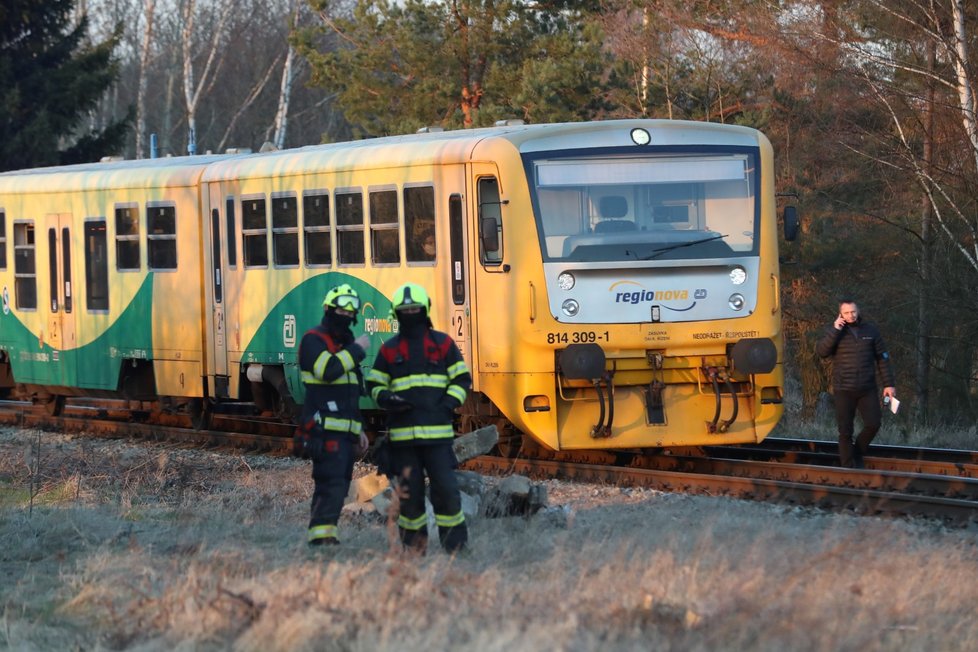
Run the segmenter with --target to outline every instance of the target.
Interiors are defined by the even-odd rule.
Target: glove
[[[314,462],[323,459],[324,453],[324,443],[322,438],[312,437],[308,431],[300,431],[295,434],[293,438],[293,446],[292,451],[294,455],[303,459],[312,459]]]
[[[309,459],[308,448],[309,438],[308,433],[302,432],[297,432],[293,437],[292,452],[293,456],[303,459]]]
[[[365,333],[355,339],[354,343],[358,346],[365,351],[369,348],[370,342],[370,336]]]
[[[382,475],[389,476],[393,475],[393,469],[390,451],[390,444],[388,436],[386,435],[378,438],[371,452],[371,456],[377,467],[377,474]]]
[[[444,396],[439,403],[442,418],[449,423],[453,422],[455,417],[455,411],[458,406],[457,401],[450,397]]]
[[[413,408],[413,404],[399,395],[388,390],[382,390],[378,395],[378,404],[385,409],[392,413],[403,413],[409,411]]]

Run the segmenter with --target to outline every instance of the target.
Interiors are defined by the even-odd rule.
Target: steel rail
[[[557,478],[569,480],[651,488],[663,491],[725,496],[794,505],[804,505],[851,511],[866,515],[891,515],[937,517],[956,522],[967,522],[978,516],[978,501],[938,496],[911,495],[899,492],[746,477],[705,475],[699,473],[575,463],[559,461],[497,458],[482,456],[466,462],[464,468],[489,473],[520,473],[537,478]]]
[[[686,449],[682,455],[671,451],[577,451],[545,453],[551,459],[517,459],[484,456],[466,462],[465,468],[493,473],[522,473],[537,477],[648,487],[662,490],[725,496],[854,511],[861,514],[884,514],[938,517],[959,522],[978,520],[978,479],[966,474],[978,473],[978,465],[963,461],[968,451],[953,451],[955,462],[875,456],[867,459],[867,469],[844,469],[836,466],[831,443],[794,440],[777,450],[778,440],[767,447],[755,447],[744,456],[746,447],[711,447],[707,449]],[[133,415],[113,404],[70,405],[62,416],[51,416],[39,408],[29,409],[30,404],[0,403],[0,424],[89,434],[102,437],[135,438],[221,448],[243,448],[276,454],[290,453],[292,427],[271,420],[233,415],[213,415],[217,429],[197,430],[188,426],[190,419],[187,415],[156,415],[157,423],[130,422]],[[901,447],[909,456],[932,457],[931,453]],[[939,473],[920,473],[919,468],[940,469]],[[799,462],[809,455],[821,464]],[[759,451],[761,459],[750,459]],[[888,466],[904,467],[889,471]]]

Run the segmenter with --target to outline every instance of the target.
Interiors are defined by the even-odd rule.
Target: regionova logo
[[[629,304],[634,305],[654,302],[661,304],[663,308],[673,311],[682,312],[690,310],[696,305],[696,300],[685,306],[668,305],[669,302],[685,302],[690,300],[691,291],[687,289],[653,290],[649,289],[637,282],[628,280],[614,282],[609,288],[609,292],[613,295],[615,304]],[[694,299],[706,299],[706,290],[698,289],[692,292]]]
[[[398,331],[398,322],[389,313],[383,316],[378,316],[376,307],[370,301],[363,304],[361,311],[364,332],[371,335],[378,334],[396,334]]]

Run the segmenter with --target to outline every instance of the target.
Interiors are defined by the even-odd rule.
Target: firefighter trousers
[[[322,431],[314,435],[322,439],[322,449],[317,445],[313,460],[312,476],[314,483],[308,538],[309,543],[317,543],[327,539],[338,540],[337,526],[340,514],[352,480],[354,461],[353,447],[354,435],[348,432]]]
[[[430,498],[442,547],[449,552],[460,551],[465,545],[468,538],[467,528],[462,511],[460,490],[455,471],[458,465],[450,440],[442,442],[420,444],[398,443],[391,445],[391,461],[393,474],[399,483],[402,495],[398,524],[402,543],[407,548],[424,552],[428,534],[425,504],[425,476],[430,483]]]

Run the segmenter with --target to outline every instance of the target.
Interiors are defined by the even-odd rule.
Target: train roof
[[[641,128],[650,132],[652,145],[704,145],[756,146],[765,137],[754,129],[717,123],[644,119],[531,125],[510,125],[485,128],[412,134],[304,147],[223,160],[209,167],[203,178],[204,182],[247,177],[255,178],[310,173],[324,170],[337,171],[396,166],[410,166],[483,159],[482,149],[496,143],[506,143],[521,153],[606,147],[636,147],[631,135],[632,129]]]
[[[636,147],[631,134],[637,127],[650,133],[651,145],[705,145],[757,146],[765,137],[753,129],[716,123],[666,120],[634,119],[591,122],[528,125],[518,124],[486,128],[431,132],[310,146],[270,152],[190,156],[114,161],[15,171],[0,173],[0,194],[124,188],[191,186],[201,182],[247,177],[254,178],[378,167],[426,165],[438,162],[464,162],[490,156],[485,150],[502,144],[522,153],[607,147]],[[59,177],[56,184],[51,180],[55,174]]]
[[[118,160],[0,172],[0,195],[39,192],[71,192],[85,190],[123,188],[187,187],[196,185],[205,169],[215,162],[243,154],[229,154],[170,157],[150,159]]]

